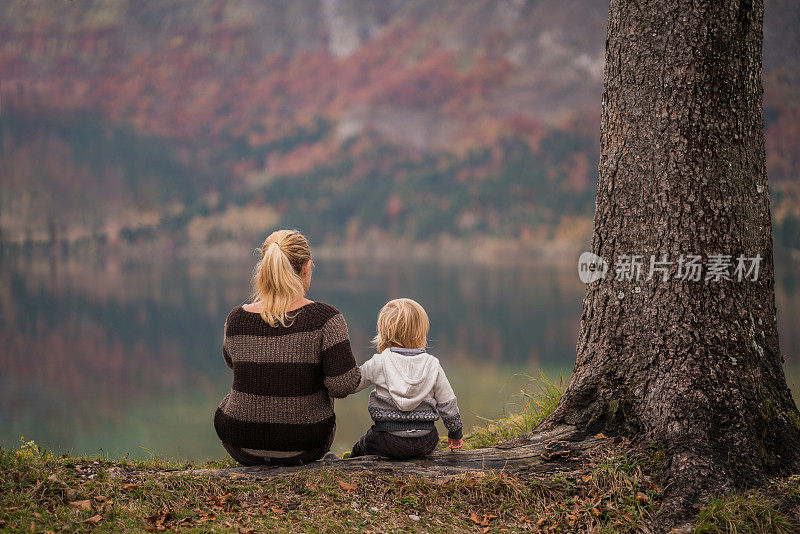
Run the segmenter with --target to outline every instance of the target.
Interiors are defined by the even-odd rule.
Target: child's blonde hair
[[[413,348],[425,348],[429,329],[429,319],[423,307],[416,301],[406,298],[400,298],[389,301],[379,312],[377,323],[377,334],[372,341],[380,353],[390,347]]]

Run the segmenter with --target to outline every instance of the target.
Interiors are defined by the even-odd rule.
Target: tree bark
[[[710,492],[747,488],[796,468],[800,459],[800,416],[787,386],[779,347],[775,311],[772,242],[762,114],[761,63],[763,0],[689,2],[678,0],[610,1],[601,125],[601,154],[592,250],[610,264],[607,276],[588,285],[584,301],[574,374],[559,406],[542,428],[566,423],[591,432],[605,431],[665,445],[669,483],[660,521],[665,526],[684,520]],[[762,258],[757,280],[705,280],[712,254],[732,255],[732,276],[738,255]],[[705,265],[700,281],[680,279],[677,263],[681,255],[701,255]],[[643,255],[641,279],[617,279],[614,268],[626,255]],[[659,260],[671,261],[666,282],[659,271],[648,281],[650,255]]]

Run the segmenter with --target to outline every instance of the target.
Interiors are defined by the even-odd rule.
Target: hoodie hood
[[[413,355],[402,354],[394,352],[389,347],[379,355],[383,368],[383,375],[386,382],[385,387],[394,403],[403,411],[412,411],[432,392],[438,376],[438,362],[435,357],[425,352]]]

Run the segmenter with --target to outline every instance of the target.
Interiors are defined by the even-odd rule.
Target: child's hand
[[[448,447],[452,450],[454,450],[462,448],[464,443],[463,442],[463,438],[459,439],[456,439],[448,438]]]

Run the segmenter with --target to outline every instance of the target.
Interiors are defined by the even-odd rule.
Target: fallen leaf
[[[308,484],[308,489],[312,490],[316,490],[320,487],[316,484]]]
[[[129,491],[138,488],[138,484],[133,483],[123,484],[122,489],[124,491]]]
[[[602,513],[596,506],[591,509],[592,513],[595,517],[600,517]]]
[[[97,525],[103,518],[99,515],[95,515],[91,517],[84,520],[83,523],[89,523],[95,525]]]
[[[542,516],[537,522],[537,526],[542,526],[547,521],[546,517]]]
[[[519,518],[520,521],[526,523],[530,523],[531,521],[527,516],[523,515],[522,514]]]
[[[496,515],[488,514],[484,514],[480,523],[483,527],[489,525],[490,521],[498,516]]]
[[[358,484],[343,482],[345,481],[339,481],[339,485],[343,490],[348,491],[352,491],[356,489],[357,485]]]
[[[472,521],[477,524],[480,524],[481,522],[479,518],[478,517],[477,513],[473,511],[468,518]]]
[[[633,523],[634,522],[635,522],[634,518],[627,512],[625,512],[620,515],[629,522]]]
[[[284,513],[285,511],[285,510],[272,506],[271,509],[274,513],[279,515]]]
[[[585,475],[587,476],[582,476],[581,479],[584,483],[586,483],[590,481],[592,477],[590,476],[592,475]]]
[[[47,477],[48,480],[53,482],[57,482],[58,481],[57,474],[53,474]]]
[[[604,439],[608,437],[601,432],[594,436],[599,439]]]
[[[486,527],[481,530],[482,534],[487,534],[489,531],[491,527],[487,527],[489,526]]]
[[[146,520],[150,522],[155,523],[155,528],[160,531],[164,529],[164,523],[172,518],[172,512],[168,510],[145,517]]]
[[[91,500],[86,499],[88,500],[82,500],[69,502],[68,504],[74,508],[84,510],[91,510]]]
[[[222,496],[215,496],[214,498],[214,502],[219,506],[224,506],[225,504],[233,499],[233,495],[230,493],[228,493]]]
[[[646,503],[650,503],[650,498],[645,494],[641,492],[637,492],[636,496],[636,500],[640,502]]]

